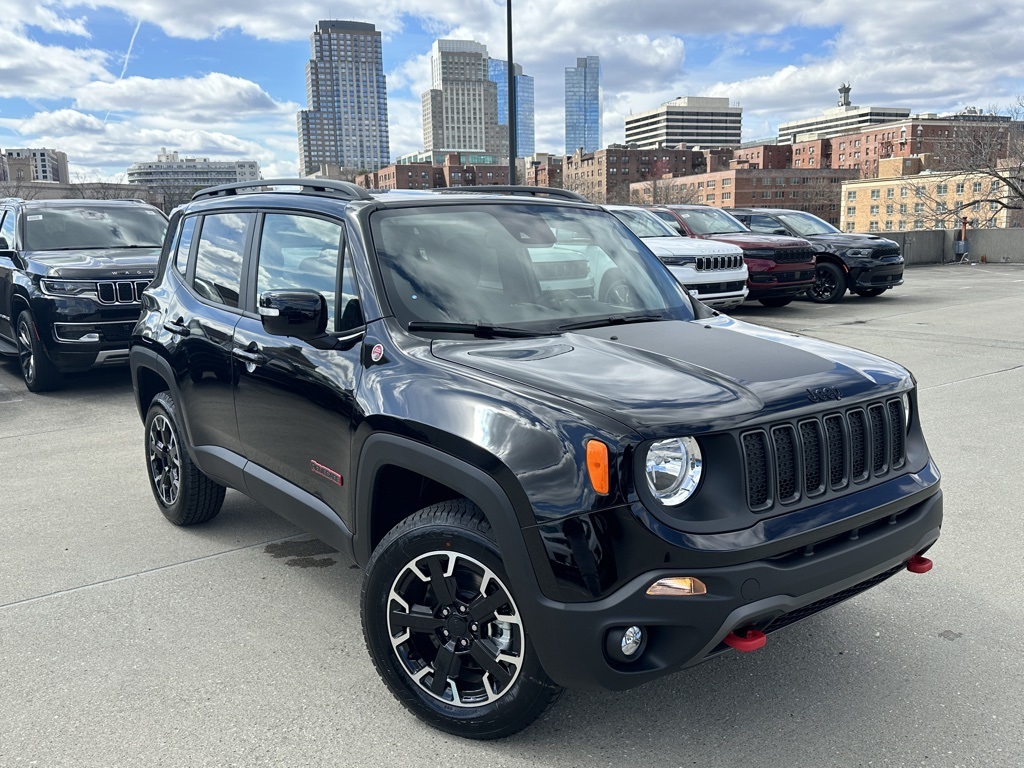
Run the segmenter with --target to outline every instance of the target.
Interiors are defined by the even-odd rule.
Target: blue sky
[[[420,93],[429,86],[429,49],[437,37],[479,40],[495,58],[505,58],[505,0],[333,0],[329,3],[209,0],[0,0],[0,148],[48,146],[68,152],[73,176],[82,179],[115,179],[134,162],[154,159],[161,148],[216,159],[256,159],[268,177],[297,173],[296,111],[305,106],[305,64],[309,54],[309,35],[321,17],[372,22],[384,32],[384,65],[388,80],[392,157],[422,148]],[[1024,94],[1024,57],[1020,40],[1024,23],[1024,1],[984,0],[955,7],[936,0],[862,0],[855,5],[835,0],[720,0],[716,3],[663,0],[514,0],[514,57],[535,80],[537,151],[563,151],[563,71],[579,56],[599,54],[603,65],[605,143],[623,140],[624,115],[653,108],[678,95],[726,96],[742,106],[745,139],[773,136],[779,121],[814,115],[835,104],[839,82],[852,82],[854,104],[905,107],[917,112],[950,112],[967,106],[1009,108]]]

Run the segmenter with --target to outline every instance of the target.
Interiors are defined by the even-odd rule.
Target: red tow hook
[[[735,632],[731,632],[722,640],[725,644],[734,649],[741,652],[751,652],[759,649],[765,646],[767,638],[763,632],[756,630],[747,630],[742,636]]]
[[[933,566],[933,561],[920,555],[915,555],[908,560],[907,565],[907,570],[916,574],[924,574],[931,570]]]

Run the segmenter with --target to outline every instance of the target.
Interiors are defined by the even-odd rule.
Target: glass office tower
[[[583,58],[578,58],[576,67],[566,67],[565,72],[565,154],[572,154],[580,148],[589,153],[602,148],[602,92],[600,80],[600,65],[598,56],[590,56]]]
[[[514,83],[516,99],[516,148],[518,157],[526,157],[535,153],[534,95],[534,77],[523,75],[521,65],[514,64]],[[497,85],[498,124],[508,128],[508,62],[500,59],[488,59],[489,79]]]

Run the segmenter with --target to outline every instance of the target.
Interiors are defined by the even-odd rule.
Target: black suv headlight
[[[702,475],[703,461],[701,450],[696,440],[689,436],[656,441],[647,448],[644,464],[644,470],[648,490],[661,504],[671,507],[678,506],[692,496],[699,484]]]
[[[46,294],[51,295],[75,297],[84,297],[98,298],[97,287],[96,282],[89,281],[67,280],[43,279],[40,282],[41,289]]]
[[[873,252],[871,248],[852,248],[845,251],[845,255],[852,258],[863,257],[870,257]]]

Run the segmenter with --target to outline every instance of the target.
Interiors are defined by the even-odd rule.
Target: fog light
[[[658,596],[679,596],[702,595],[707,593],[706,585],[701,580],[694,577],[683,576],[685,577],[671,577],[660,579],[649,587],[646,591],[647,595]]]
[[[637,626],[631,626],[624,631],[621,641],[621,651],[625,656],[630,657],[634,655],[640,648],[643,642],[643,632],[641,628]]]

